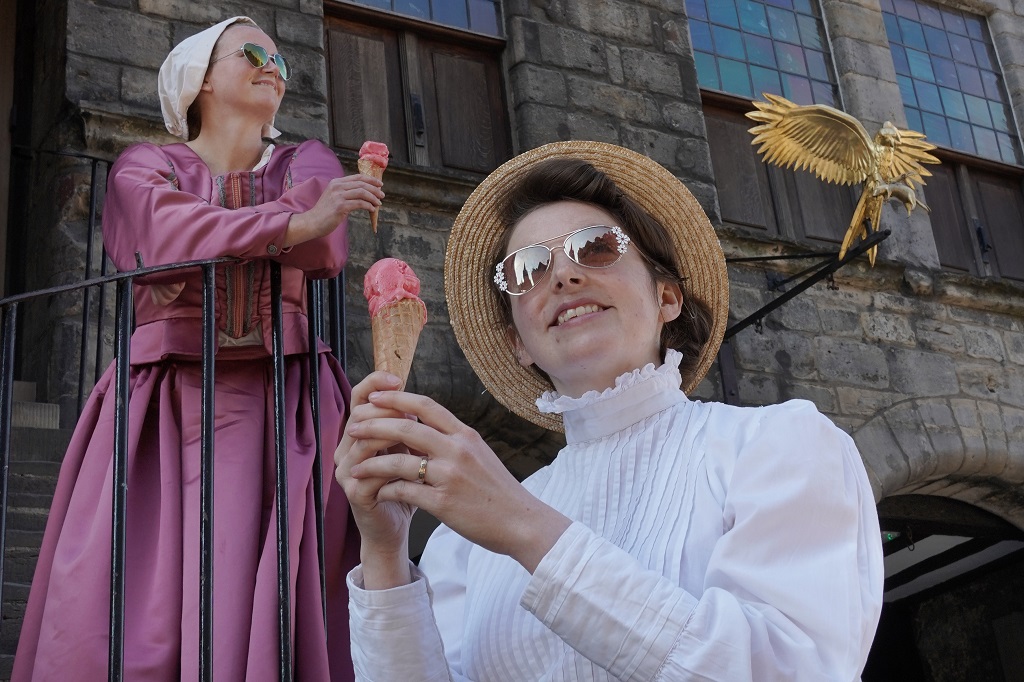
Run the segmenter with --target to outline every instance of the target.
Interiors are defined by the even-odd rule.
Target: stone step
[[[26,531],[37,531],[42,532],[45,528],[48,513],[47,509],[16,507],[8,507],[6,519],[7,527],[13,530]]]
[[[39,509],[45,511],[49,511],[53,498],[53,489],[41,490],[38,492],[25,492],[19,486],[12,489],[9,485],[8,498],[8,505],[11,507],[30,508]]]
[[[37,461],[58,462],[62,461],[73,433],[73,429],[47,428],[42,428],[22,426],[17,426],[11,430],[11,461]]]
[[[37,394],[36,383],[26,381],[14,380],[12,390],[12,400],[18,402],[37,402]]]
[[[40,548],[43,536],[43,531],[13,529],[8,526],[5,538],[5,549],[10,550],[27,548],[37,552]]]
[[[13,401],[12,406],[12,425],[16,428],[20,427],[46,429],[58,429],[60,425],[60,409],[59,405],[46,403]]]
[[[4,563],[4,577],[5,581],[30,584],[34,576],[35,567],[38,559],[38,548],[8,548]],[[5,593],[5,601],[7,596]]]
[[[40,461],[12,461],[9,470],[8,491],[13,492],[39,494],[52,494],[55,487],[60,468],[60,462]]]

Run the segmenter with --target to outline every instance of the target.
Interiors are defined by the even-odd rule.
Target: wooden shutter
[[[785,189],[784,195],[790,203],[789,214],[793,222],[793,232],[795,237],[823,241],[833,244],[841,244],[855,209],[854,190],[859,197],[860,185],[855,190],[848,186],[826,183],[808,171],[795,171],[787,169],[773,168],[773,172],[781,179]]]
[[[705,107],[705,121],[723,221],[727,223],[759,230],[774,237],[779,231],[771,199],[767,169],[751,144],[753,138],[747,130],[756,124],[739,113],[716,108]]]
[[[484,173],[491,171],[510,157],[511,144],[497,55],[482,50],[468,49],[422,39],[419,57],[421,71],[429,155],[434,165]]]
[[[328,18],[327,26],[330,72],[331,130],[334,146],[357,150],[365,140],[378,140],[388,144],[392,158],[401,161],[408,161],[408,154],[398,38],[394,31]]]
[[[973,170],[971,174],[974,181],[975,196],[983,227],[986,231],[992,247],[990,259],[996,265],[1001,276],[1024,281],[1024,202],[1020,178]]]
[[[925,179],[927,183],[924,188],[924,197],[930,210],[929,215],[940,263],[943,267],[978,274],[977,260],[970,240],[973,232],[966,217],[954,168],[948,165],[931,165],[927,168],[932,172],[933,176]]]

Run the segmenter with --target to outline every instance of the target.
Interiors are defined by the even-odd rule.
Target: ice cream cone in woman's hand
[[[373,141],[365,141],[360,149],[357,166],[360,174],[366,175],[380,180],[388,164],[389,152],[386,144]],[[370,214],[371,227],[376,234],[377,228],[378,210],[372,210]]]
[[[368,301],[371,321],[374,351],[374,368],[394,374],[402,380],[401,388],[405,387],[420,333],[426,321],[426,307],[418,296],[420,288],[419,280],[408,264],[398,259],[386,258],[377,262],[368,270],[364,279],[364,295]]]

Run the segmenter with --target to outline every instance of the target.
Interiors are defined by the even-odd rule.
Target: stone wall
[[[795,398],[808,398],[857,439],[879,497],[913,491],[946,495],[977,504],[1024,528],[1020,487],[1024,479],[1024,287],[940,271],[927,213],[887,211],[883,219],[893,231],[874,270],[858,261],[835,275],[835,289],[822,282],[735,337],[731,351],[738,371],[738,401],[754,405]],[[507,91],[517,152],[554,140],[587,138],[619,143],[647,154],[670,168],[692,188],[717,225],[721,220],[682,1],[674,0],[505,0]],[[164,54],[185,36],[239,10],[242,6],[159,0],[67,0],[67,22],[38,21],[40,44],[58,47],[40,56],[38,107],[47,111],[35,128],[36,138],[112,160],[128,143],[143,138],[165,141],[154,90],[156,70]],[[410,386],[436,398],[483,432],[516,474],[525,475],[550,458],[561,440],[512,416],[483,393],[451,335],[443,299],[442,264],[448,231],[458,209],[480,177],[394,165],[387,175],[388,193],[378,237],[368,231],[365,216],[354,216],[350,224],[351,258],[347,282],[350,376],[357,381],[368,371],[370,354],[361,279],[370,263],[386,254],[408,260],[421,275],[430,318]],[[823,5],[846,108],[871,128],[886,120],[905,123],[877,0],[824,0]],[[313,0],[252,1],[244,6],[297,65],[278,122],[287,140],[328,136],[321,3]],[[25,281],[35,288],[81,276],[84,162],[45,160],[40,156],[28,171],[34,187],[28,210],[42,251],[30,255]],[[66,396],[69,378],[57,368],[77,346],[76,305],[52,305],[31,323],[26,365],[52,396]],[[963,5],[988,15],[1014,105],[1024,112],[1024,18],[1009,0]],[[791,272],[778,261],[756,267],[731,265],[732,318],[739,319],[771,300],[768,275]],[[724,226],[720,232],[728,256],[743,256],[804,250],[800,245],[764,241]],[[721,399],[724,390],[716,368],[695,392],[699,398]],[[353,171],[351,153],[342,160]]]

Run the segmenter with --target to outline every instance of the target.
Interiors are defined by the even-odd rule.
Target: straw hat
[[[709,219],[689,190],[668,170],[643,155],[612,144],[587,141],[569,141],[548,144],[519,155],[492,172],[470,196],[454,222],[446,254],[445,273],[445,293],[456,339],[487,390],[505,406],[529,421],[555,431],[564,431],[560,414],[540,414],[534,401],[544,392],[554,388],[536,369],[521,367],[516,358],[499,311],[500,295],[492,280],[494,269],[492,254],[505,228],[499,213],[518,180],[537,162],[563,157],[583,159],[610,177],[620,188],[662,224],[672,238],[686,283],[686,293],[700,297],[709,307],[713,317],[712,334],[702,354],[693,380],[681,388],[688,393],[698,384],[713,363],[722,340],[728,316],[728,278],[723,252]]]

